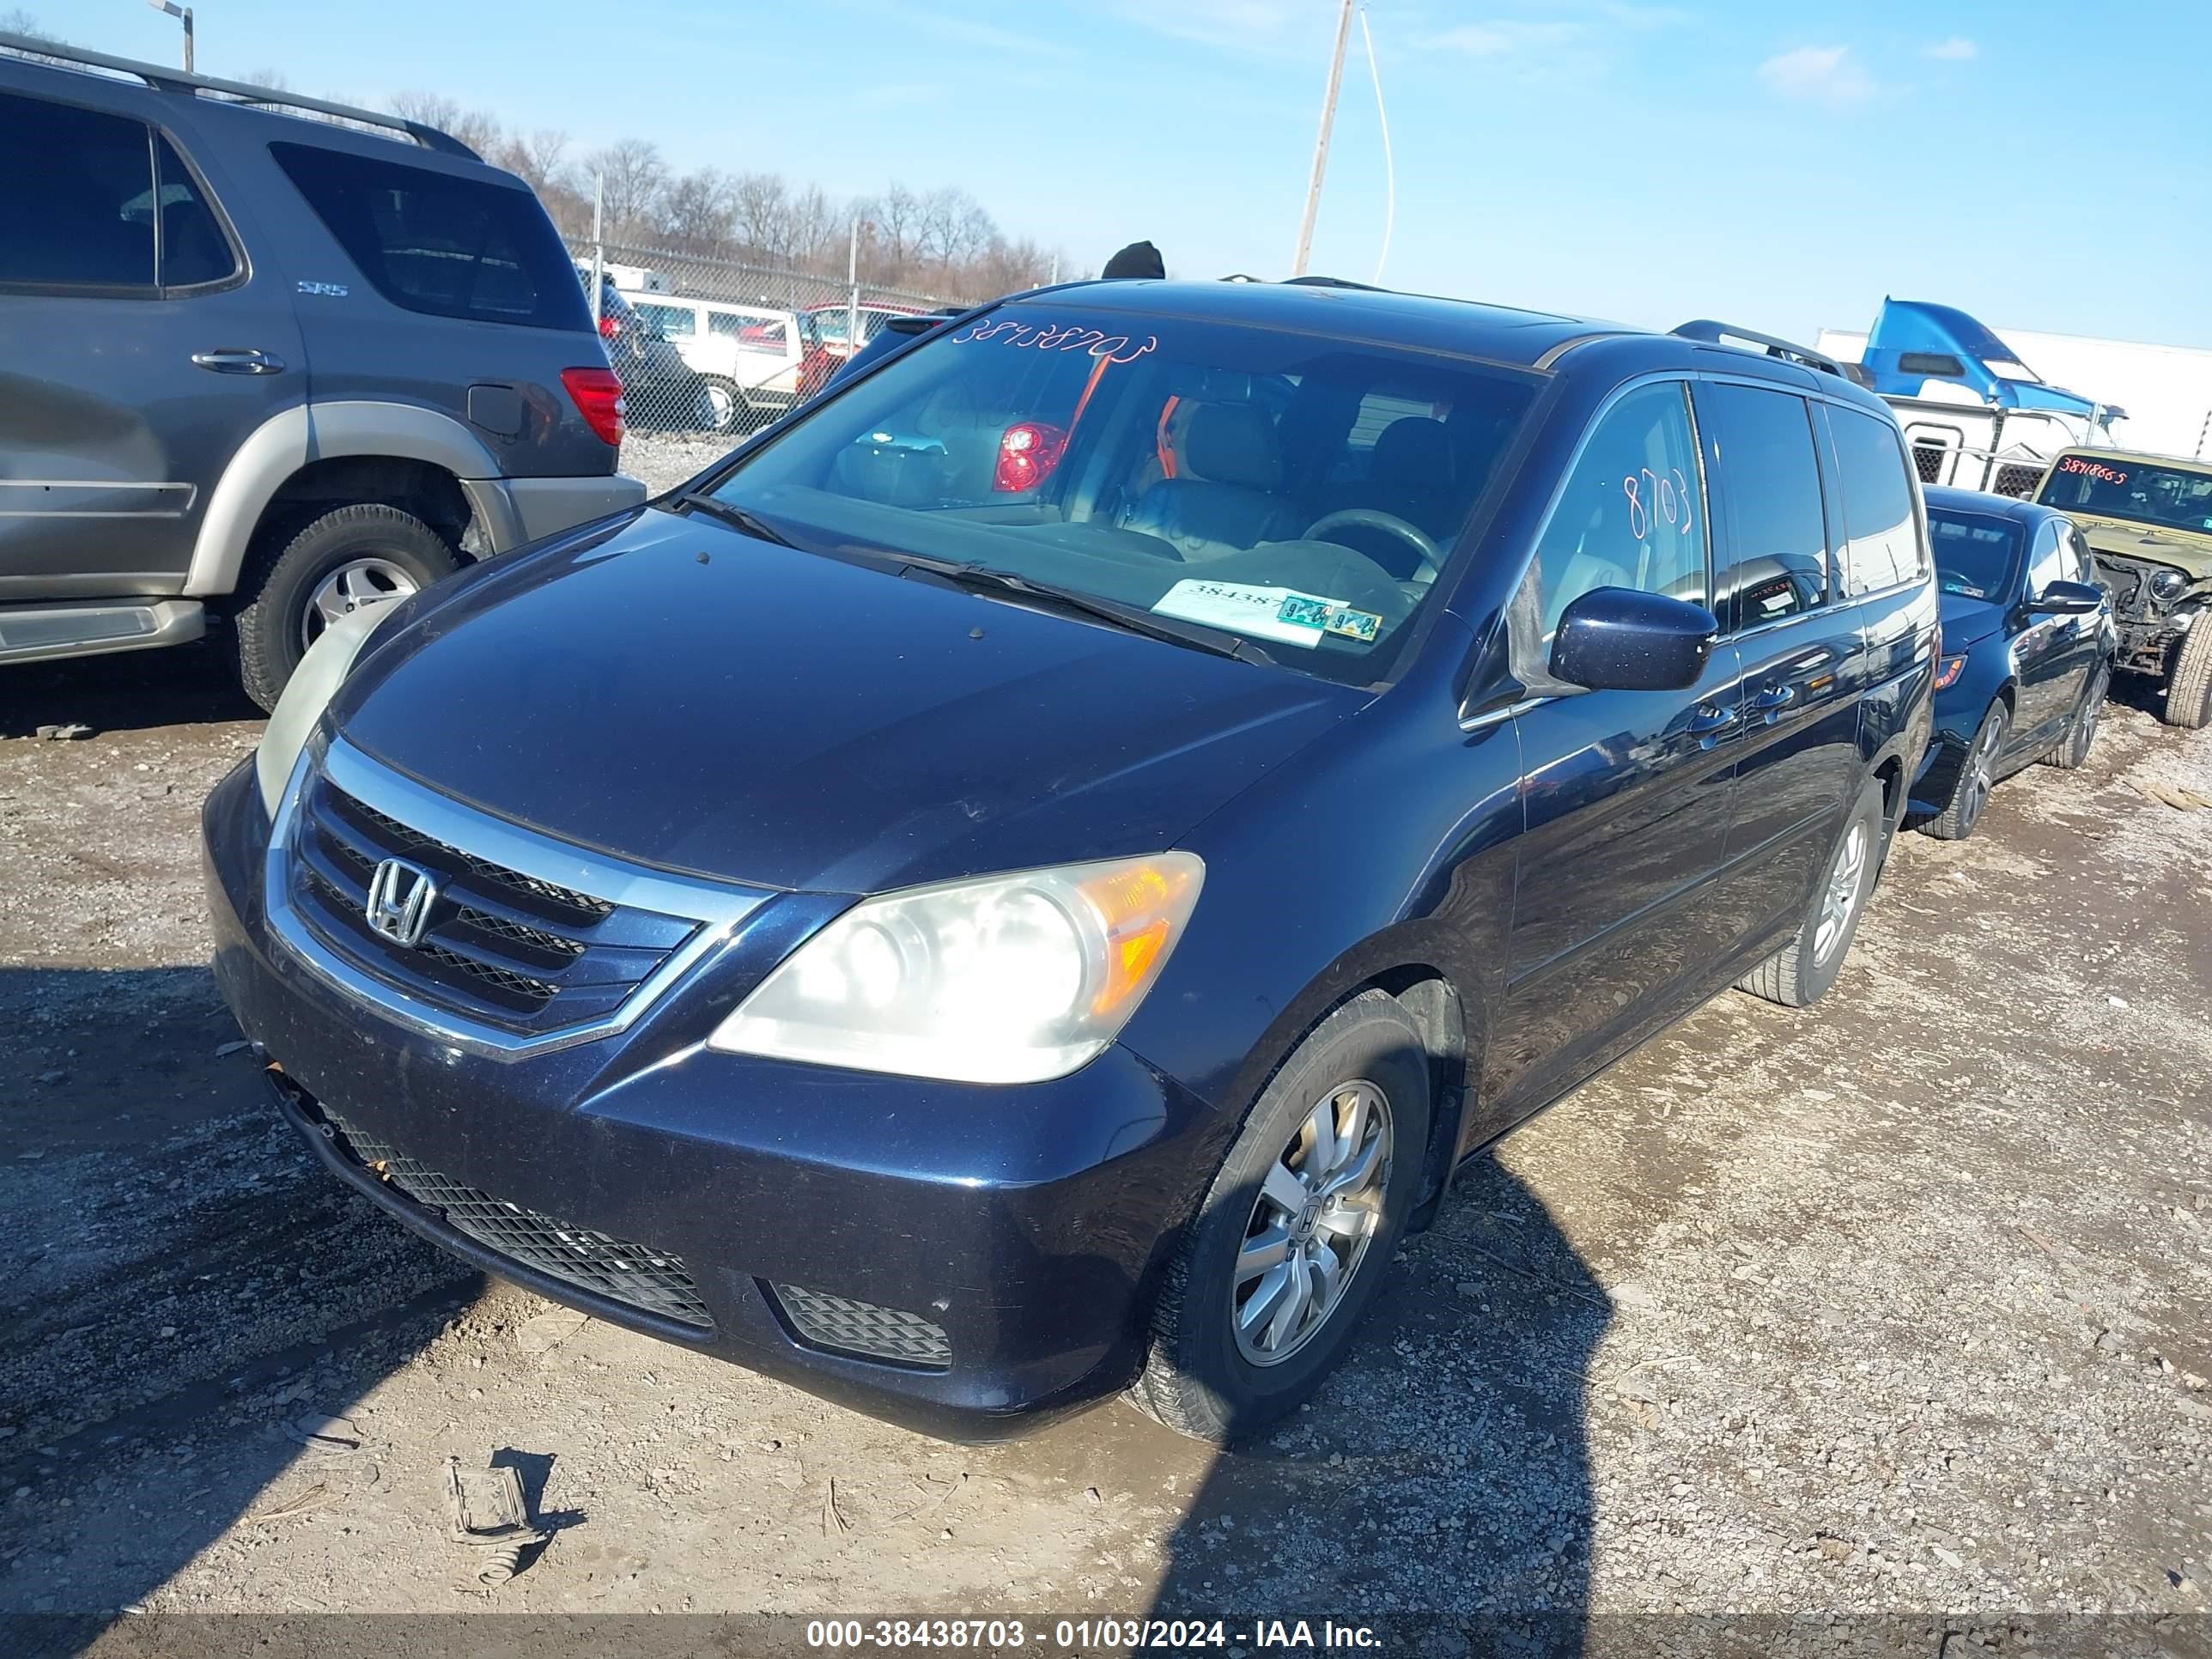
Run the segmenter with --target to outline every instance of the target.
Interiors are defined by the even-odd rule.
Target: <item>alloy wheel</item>
[[[2109,689],[2110,670],[2100,669],[2093,677],[2081,713],[2077,722],[2074,740],[2076,759],[2085,759],[2093,748],[2099,727],[2101,711]]]
[[[702,393],[705,423],[710,430],[719,433],[727,432],[737,425],[738,418],[738,398],[730,388],[718,385],[709,385]]]
[[[1968,828],[1977,823],[1994,787],[1996,758],[2004,734],[2004,722],[2000,720],[1987,720],[1977,738],[1959,786],[1965,793],[1961,819]]]
[[[419,589],[415,576],[391,560],[373,556],[364,556],[348,561],[328,573],[312,591],[301,618],[301,649],[312,645],[328,626],[359,609],[412,597]]]
[[[1238,1351],[1248,1362],[1262,1367],[1279,1364],[1306,1346],[1333,1318],[1381,1228],[1393,1152],[1392,1119],[1388,1097],[1377,1085],[1364,1079],[1341,1084],[1316,1103],[1267,1170],[1237,1260],[1229,1313]]]
[[[1869,839],[1865,823],[1855,821],[1850,827],[1834,860],[1822,896],[1821,909],[1814,939],[1814,959],[1816,965],[1824,965],[1844,937],[1858,900]]]

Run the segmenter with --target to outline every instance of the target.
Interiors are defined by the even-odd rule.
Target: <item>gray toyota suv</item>
[[[534,194],[442,131],[398,118],[0,33],[0,155],[36,162],[0,171],[0,663],[153,647],[231,627],[244,688],[269,708],[310,641],[348,611],[408,595],[470,561],[640,501],[643,485],[616,473],[622,398],[570,261]]]

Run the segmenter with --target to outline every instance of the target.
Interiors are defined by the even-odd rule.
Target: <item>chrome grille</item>
[[[629,906],[513,869],[410,825],[342,788],[328,776],[312,772],[305,781],[291,834],[291,903],[318,941],[353,966],[416,998],[502,1029],[532,1036],[602,1017],[612,1011],[699,931],[697,920]],[[410,949],[371,931],[365,916],[368,886],[378,863],[398,856],[431,870],[441,885],[422,939]]]

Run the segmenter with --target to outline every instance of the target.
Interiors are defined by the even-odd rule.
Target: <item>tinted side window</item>
[[[1839,471],[1847,538],[1838,563],[1842,592],[1853,597],[1911,580],[1924,573],[1925,566],[1914,517],[1911,491],[1896,432],[1886,423],[1855,410],[1831,404],[1828,412]]]
[[[237,270],[237,257],[216,215],[191,174],[168,141],[156,135],[159,191],[147,200],[146,211],[150,214],[156,201],[161,221],[160,280],[164,288],[185,287],[224,281]]]
[[[672,339],[693,337],[696,331],[696,316],[690,308],[643,301],[632,301],[634,307],[641,316],[658,328],[664,337]]]
[[[2091,551],[2079,528],[2070,524],[2063,526],[2063,534],[2068,550],[2066,579],[2085,583],[2094,583],[2095,580],[2094,561]]]
[[[1820,473],[1808,412],[1802,398],[1784,392],[1729,384],[1701,384],[1695,392],[1701,428],[1715,471],[1715,495],[1726,518],[1727,534],[1715,569],[1723,625],[1741,629],[1814,608],[1826,594],[1826,540]]]
[[[577,330],[589,329],[589,313],[573,267],[537,199],[526,191],[307,145],[278,143],[270,146],[274,156],[368,281],[390,302],[418,313],[476,320]]]
[[[12,159],[0,168],[0,282],[50,286],[150,289],[155,281],[154,230],[149,210],[154,183],[149,128],[141,123],[114,115],[9,94],[0,94],[0,155]]]
[[[2031,597],[2041,594],[2054,580],[2073,580],[2070,553],[2056,524],[2047,522],[2037,531],[2031,551],[2027,590]]]
[[[1548,636],[1569,603],[1604,586],[1638,588],[1702,604],[1707,601],[1708,532],[1693,430],[1683,383],[1663,381],[1629,392],[1602,417],[1578,459],[1539,544],[1543,626]]]

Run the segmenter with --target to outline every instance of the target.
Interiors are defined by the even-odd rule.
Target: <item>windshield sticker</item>
[[[1339,601],[1281,587],[1186,579],[1176,583],[1152,609],[1156,613],[1311,649],[1318,647],[1325,635],[1332,635],[1371,643],[1382,623],[1380,615],[1353,609]]]
[[[1139,343],[1123,335],[1107,336],[1099,329],[1080,325],[1029,325],[1008,319],[994,322],[975,322],[948,337],[953,343],[990,342],[1012,347],[1029,347],[1042,351],[1085,351],[1092,357],[1118,363],[1130,362],[1158,349],[1157,337],[1147,335]]]
[[[2128,474],[2098,462],[2092,462],[2077,456],[2069,456],[2062,459],[2058,465],[2058,471],[2065,473],[2084,475],[2116,485],[2125,485]]]
[[[1959,581],[1948,581],[1943,584],[1943,591],[1956,595],[1978,599],[1984,599],[1987,596],[1984,589]]]

